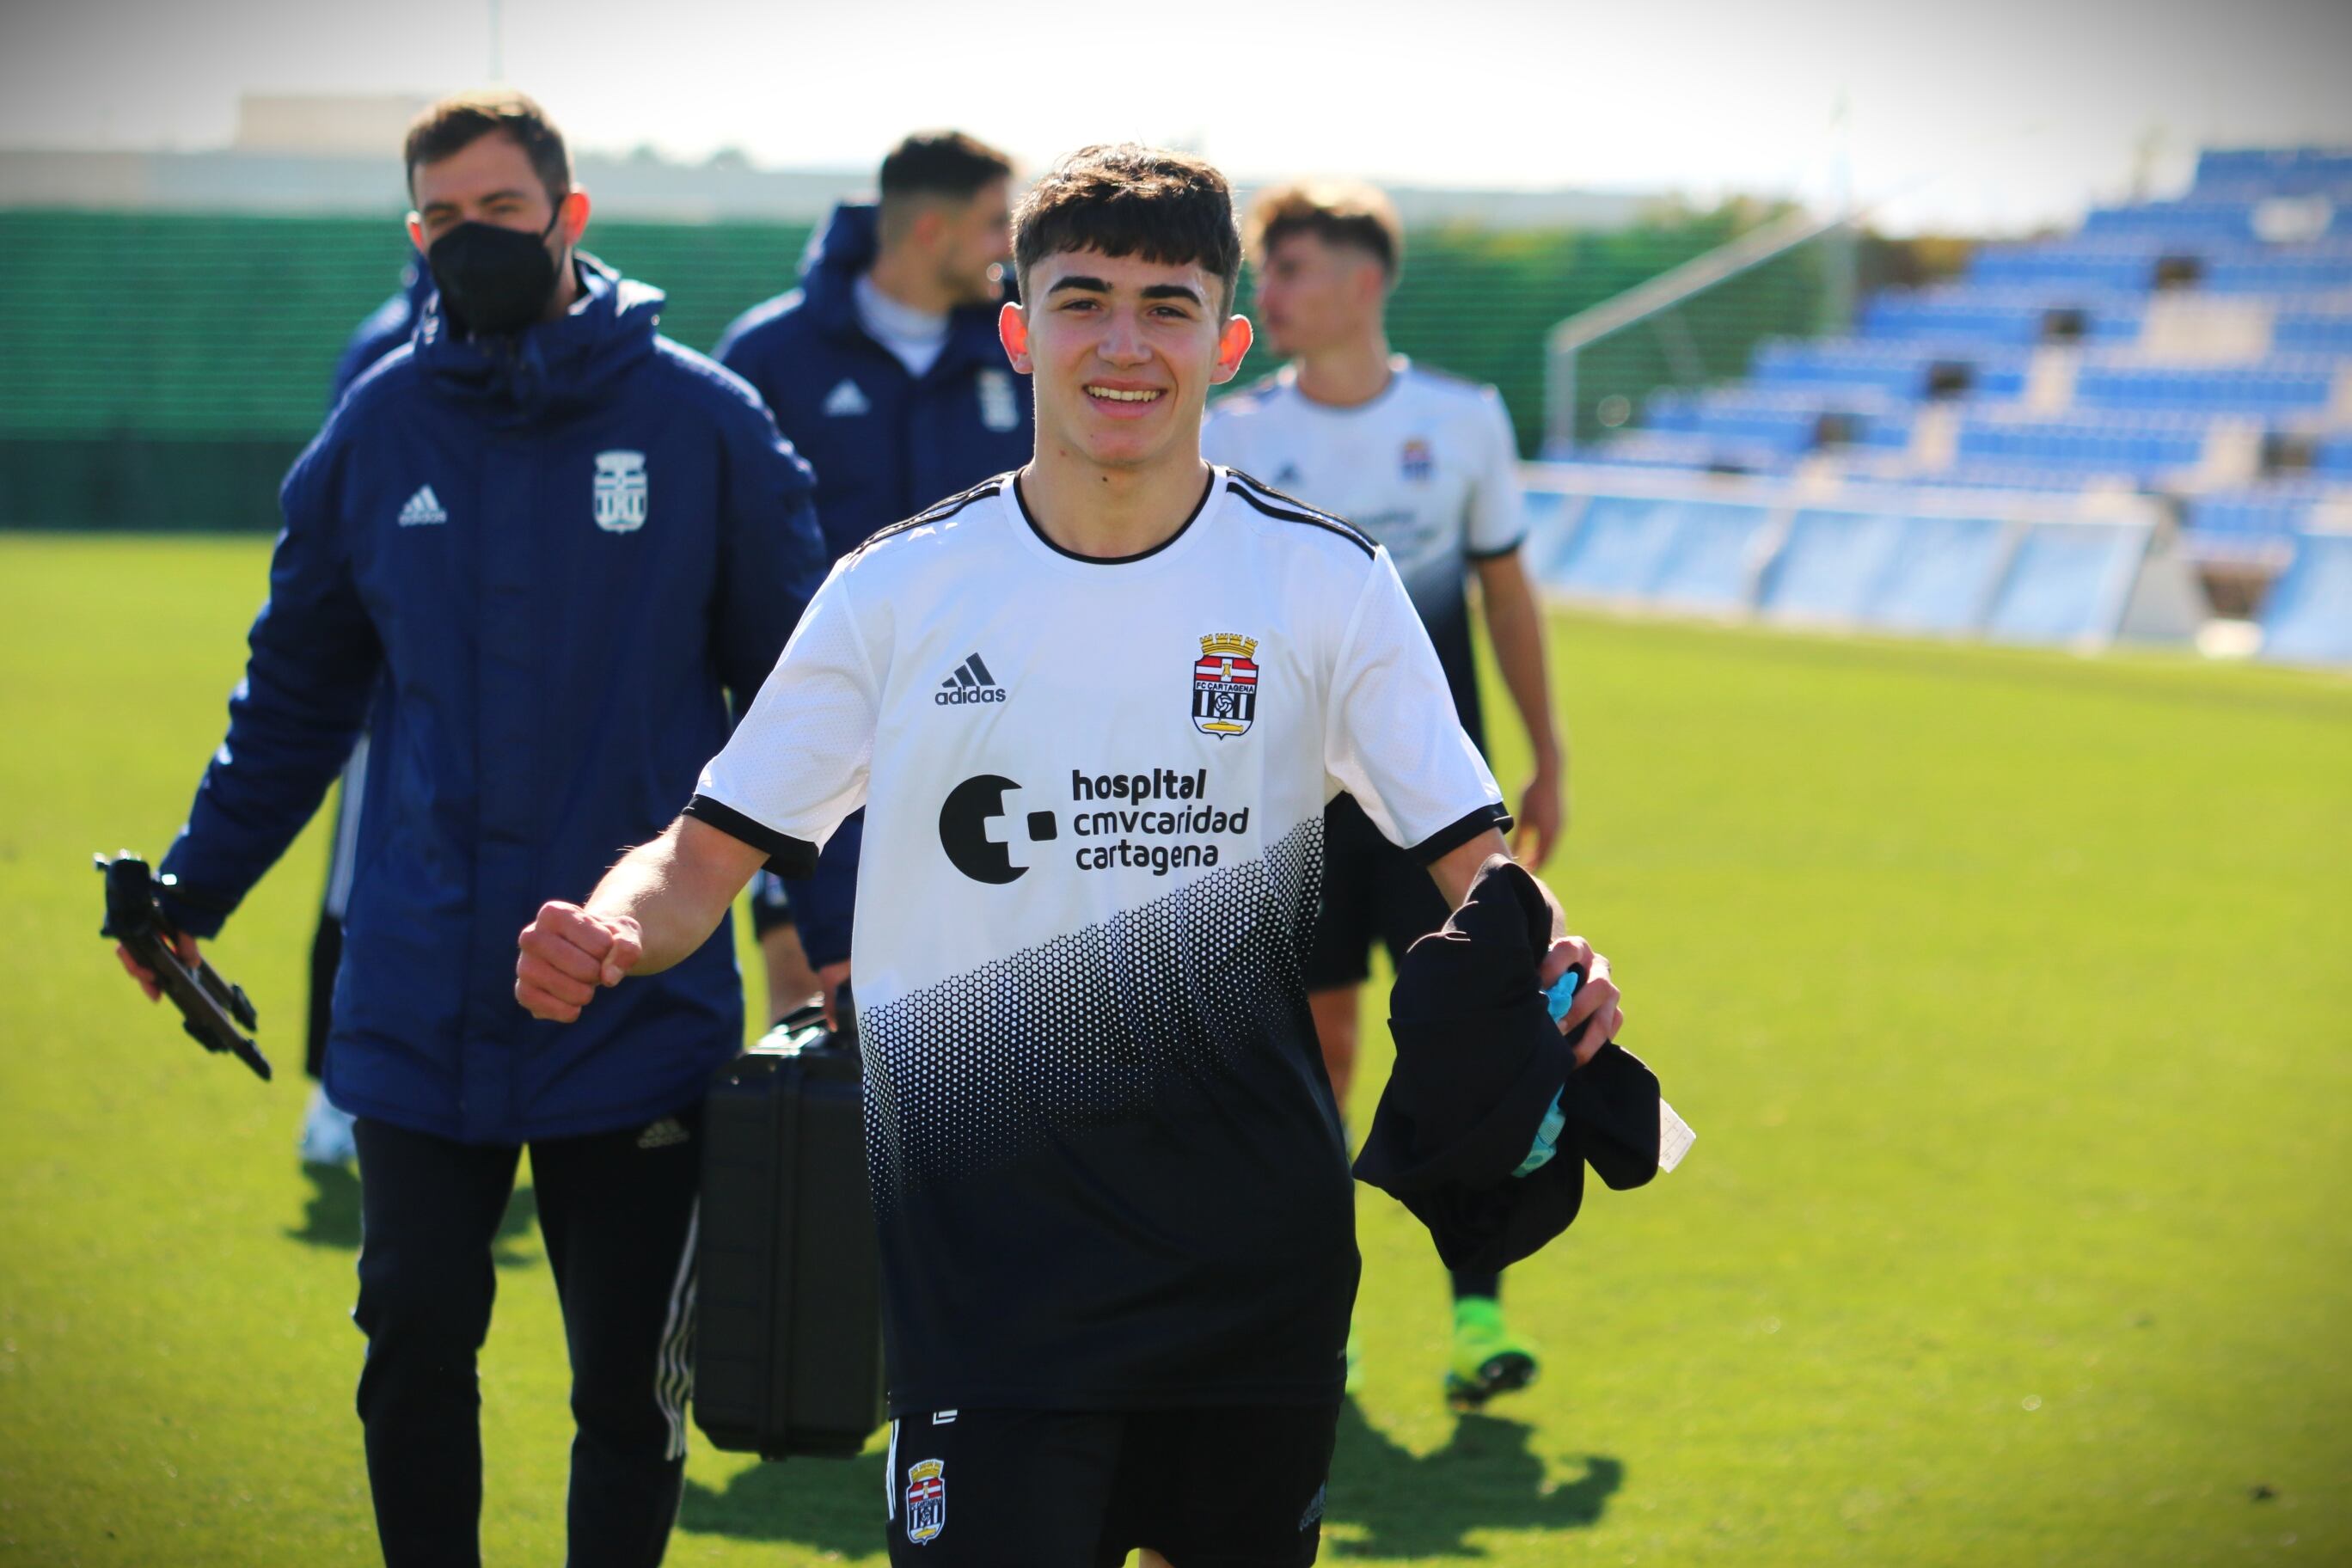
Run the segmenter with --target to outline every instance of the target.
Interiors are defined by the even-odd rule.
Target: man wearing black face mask
[[[660,1560],[679,1500],[685,1447],[700,1101],[709,1077],[741,1040],[741,987],[725,931],[663,976],[632,984],[610,1013],[568,1026],[532,1020],[513,1000],[512,943],[550,885],[588,892],[621,847],[653,837],[692,794],[698,771],[774,662],[826,561],[810,500],[813,479],[746,384],[653,330],[661,295],[577,253],[589,212],[558,134],[530,100],[509,93],[445,100],[420,118],[406,141],[412,236],[437,285],[411,340],[357,380],[284,483],[285,524],[228,730],[164,865],[185,946],[211,936],[314,812],[366,719],[373,725],[326,1068],[327,1095],[354,1117],[364,1208],[357,1322],[369,1340],[358,1395],[380,1537],[391,1564],[474,1564],[481,1494],[476,1370],[495,1290],[490,1251],[527,1143],[546,1251],[564,1314],[575,1425],[568,1521],[572,1564],[648,1565]]]

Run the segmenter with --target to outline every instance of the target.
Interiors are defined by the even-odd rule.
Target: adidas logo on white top
[[[856,383],[850,379],[843,379],[827,395],[822,406],[824,414],[833,416],[845,416],[865,415],[870,411],[870,404]]]
[[[935,695],[935,704],[943,706],[979,703],[1002,703],[1007,700],[1008,689],[996,682],[979,655],[974,652],[958,666],[953,673],[940,683],[940,689]]]
[[[404,527],[447,523],[448,516],[436,497],[431,485],[423,486],[404,503],[397,518],[398,526]]]

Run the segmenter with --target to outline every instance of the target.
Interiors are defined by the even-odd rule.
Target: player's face
[[[1360,335],[1377,323],[1385,285],[1379,261],[1359,249],[1329,244],[1319,236],[1305,232],[1289,234],[1269,247],[1259,265],[1255,304],[1260,325],[1273,352],[1286,358],[1314,353]]]
[[[1209,387],[1232,380],[1250,342],[1249,322],[1223,315],[1221,280],[1196,263],[1174,265],[1087,250],[1044,258],[1029,269],[1026,301],[1004,306],[1000,328],[1015,369],[1034,377],[1040,451],[1052,442],[1104,467],[1140,468],[1160,460],[1197,461],[1200,421]]]
[[[557,208],[522,147],[504,133],[482,135],[446,158],[416,167],[411,183],[415,207],[409,219],[410,234],[420,251],[429,250],[434,241],[463,222],[478,222],[523,232],[547,233]],[[563,217],[549,238],[558,256],[576,239],[585,218],[585,201],[566,197]]]
[[[1009,180],[998,180],[982,188],[966,203],[943,205],[940,210],[943,225],[938,254],[940,281],[959,304],[993,303],[1003,298],[1002,273],[1013,258]]]

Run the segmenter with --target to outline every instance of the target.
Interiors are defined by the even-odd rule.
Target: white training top
[[[1469,561],[1506,553],[1520,545],[1525,532],[1515,437],[1497,390],[1423,368],[1401,354],[1391,359],[1392,377],[1381,394],[1366,404],[1340,408],[1314,402],[1299,391],[1295,365],[1211,406],[1202,438],[1204,456],[1262,479],[1268,487],[1345,519],[1389,550],[1417,605],[1449,600],[1458,608]]]
[[[1444,672],[1387,554],[1353,529],[1223,469],[1203,470],[1203,502],[1173,538],[1118,561],[1066,554],[1038,531],[1007,475],[876,535],[837,564],[688,810],[802,875],[846,815],[866,808],[853,944],[874,1195],[884,1242],[895,1410],[988,1405],[1075,1408],[1333,1397],[1355,1268],[1346,1158],[1316,1047],[1298,969],[1317,908],[1324,805],[1346,788],[1388,837],[1429,860],[1507,820],[1495,780],[1458,721]]]

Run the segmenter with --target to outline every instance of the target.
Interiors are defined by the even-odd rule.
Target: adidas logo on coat
[[[419,488],[404,505],[397,518],[398,526],[408,527],[447,523],[449,520],[446,512],[438,501],[431,486],[427,484]]]

